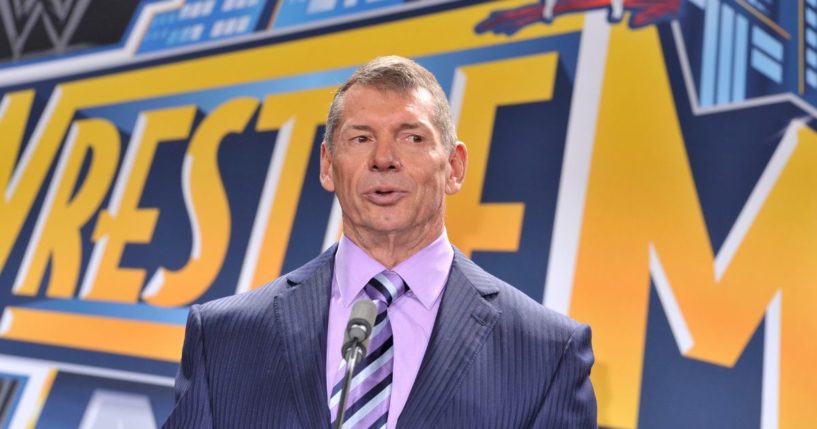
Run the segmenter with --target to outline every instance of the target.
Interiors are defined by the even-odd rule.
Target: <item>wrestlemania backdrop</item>
[[[599,401],[599,425],[610,428],[817,428],[817,130],[817,0],[523,0],[499,1],[303,0],[0,0],[0,425],[15,428],[156,428],[170,411],[187,310],[191,304],[252,289],[316,255],[339,235],[339,208],[318,182],[318,156],[325,114],[333,89],[365,61],[384,53],[410,56],[434,72],[450,97],[461,139],[470,147],[471,164],[464,191],[449,200],[447,225],[452,242],[482,265],[545,305],[592,325],[597,362],[592,375]]]

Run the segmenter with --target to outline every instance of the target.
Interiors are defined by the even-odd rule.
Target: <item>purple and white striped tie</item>
[[[367,356],[356,365],[354,375],[351,382],[344,415],[343,429],[356,428],[385,428],[388,418],[393,368],[393,338],[387,310],[390,304],[405,292],[406,287],[402,279],[396,273],[386,270],[372,278],[365,288],[366,294],[377,304],[378,310],[374,328],[369,342]],[[346,366],[346,361],[342,359],[336,378],[329,404],[333,427],[336,420]]]

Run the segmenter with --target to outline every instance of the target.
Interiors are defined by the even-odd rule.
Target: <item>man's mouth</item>
[[[370,201],[378,205],[391,205],[396,203],[406,195],[406,192],[390,188],[376,188],[364,193],[364,196]]]

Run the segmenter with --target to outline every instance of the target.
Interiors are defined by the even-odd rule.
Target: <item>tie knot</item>
[[[373,300],[384,302],[388,306],[405,292],[407,287],[402,279],[397,273],[387,270],[385,270],[374,277],[370,280],[365,289],[368,296]]]

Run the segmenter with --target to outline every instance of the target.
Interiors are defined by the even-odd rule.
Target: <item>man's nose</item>
[[[378,140],[374,145],[370,162],[370,170],[383,172],[390,171],[398,171],[401,167],[400,157],[396,145],[398,143],[390,139],[386,139],[382,140]]]

